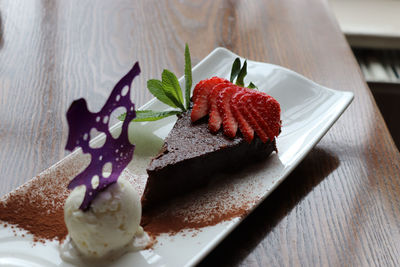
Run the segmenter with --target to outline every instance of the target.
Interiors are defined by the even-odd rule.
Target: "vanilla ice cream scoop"
[[[73,244],[80,254],[86,258],[90,258],[97,259],[106,257],[111,253],[115,252],[119,254],[121,250],[127,250],[127,248],[133,241],[137,233],[143,233],[143,229],[140,227],[141,213],[141,205],[139,197],[132,185],[127,181],[120,178],[117,183],[110,186],[96,197],[87,211],[83,211],[79,208],[85,195],[85,186],[76,187],[71,193],[67,199],[64,208],[64,217],[68,232]]]

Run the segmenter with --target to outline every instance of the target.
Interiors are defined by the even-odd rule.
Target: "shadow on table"
[[[201,266],[228,266],[237,265],[243,261],[254,249],[260,242],[262,242],[281,220],[316,186],[335,169],[339,166],[339,161],[337,157],[324,150],[315,147],[300,164],[273,193],[271,193],[263,203],[255,210],[218,246],[198,265]]]

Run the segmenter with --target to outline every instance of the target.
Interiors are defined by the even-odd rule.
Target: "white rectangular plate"
[[[278,154],[274,154],[255,170],[240,174],[242,179],[236,179],[238,195],[246,183],[257,182],[257,189],[251,192],[259,199],[252,205],[251,210],[264,200],[290,173],[323,136],[349,105],[353,98],[353,93],[333,90],[319,85],[294,72],[279,66],[260,62],[248,61],[248,75],[245,81],[247,85],[251,81],[258,86],[259,90],[267,93],[277,99],[281,106],[282,114],[282,131],[277,140]],[[233,230],[243,219],[235,219],[204,228],[193,236],[184,232],[173,235],[162,235],[157,238],[157,242],[153,249],[132,253],[128,253],[115,262],[112,266],[190,266],[196,264],[205,256]],[[37,243],[33,247],[32,238],[28,236],[24,238],[15,236],[9,228],[0,227],[0,265],[15,266],[71,266],[60,259],[58,249],[58,242]],[[133,135],[136,145],[134,160],[128,167],[128,171],[132,173],[144,174],[147,165],[151,157],[156,154],[166,136],[172,127],[176,119],[171,117],[156,122],[144,123],[133,129]],[[224,48],[217,48],[193,68],[193,83],[214,76],[229,78],[231,66],[237,55]],[[165,105],[154,99],[142,107],[157,110],[167,109]],[[73,154],[51,167],[48,172],[60,168],[69,161],[74,160]],[[180,78],[181,86],[184,78]]]

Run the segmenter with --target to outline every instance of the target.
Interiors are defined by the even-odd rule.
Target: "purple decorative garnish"
[[[128,128],[129,124],[136,116],[134,103],[130,100],[130,94],[131,84],[134,79],[140,72],[140,68],[137,61],[132,68],[116,85],[107,101],[99,113],[93,113],[88,110],[86,101],[82,98],[77,100],[72,103],[67,113],[67,118],[69,126],[69,134],[66,149],[71,151],[77,147],[81,147],[83,152],[91,154],[91,161],[87,168],[75,177],[70,183],[68,188],[72,189],[80,185],[86,185],[86,193],[80,209],[87,210],[95,197],[102,191],[112,184],[116,182],[123,169],[128,165],[132,158],[135,146],[129,142],[128,135]],[[108,124],[112,112],[119,107],[124,107],[126,110],[126,119],[123,121],[121,134],[116,139],[112,136],[109,130]],[[90,133],[93,128],[105,134],[106,141],[102,147],[98,148],[89,147]],[[105,178],[103,174],[103,169],[106,164],[111,165],[111,174]],[[92,179],[98,180],[98,186],[94,181],[92,184]]]

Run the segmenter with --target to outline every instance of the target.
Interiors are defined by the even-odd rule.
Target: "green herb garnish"
[[[245,60],[243,66],[241,66],[241,62],[239,57],[237,57],[234,62],[232,66],[230,78],[230,82],[234,83],[235,77],[236,79],[236,80],[235,84],[242,87],[245,87],[244,84],[244,78],[247,74],[247,60]],[[248,86],[245,86],[248,88],[252,89],[259,88],[251,82],[250,82]]]
[[[233,64],[232,65],[230,80],[231,83],[233,83],[235,78],[237,77],[241,69],[241,62],[239,58],[236,58]]]
[[[247,87],[251,89],[258,89],[258,87],[251,82],[250,83]]]
[[[175,110],[164,111],[144,110],[136,110],[136,117],[133,121],[139,122],[148,121],[154,121],[184,112],[190,108],[190,99],[192,83],[192,74],[191,59],[188,44],[185,44],[185,66],[184,70],[185,80],[185,97],[183,98],[182,90],[175,74],[165,68],[162,73],[161,80],[151,79],[147,81],[147,87],[151,94],[163,103],[175,109]],[[230,78],[232,84],[236,78],[236,85],[244,87],[244,79],[247,74],[247,60],[245,60],[243,66],[241,66],[240,58],[236,58],[232,66]],[[127,115],[124,113],[117,118],[122,121],[123,121]],[[257,88],[251,81],[247,87],[252,89]]]
[[[175,101],[170,99],[168,95],[167,97],[165,90],[164,92],[163,86],[161,81],[154,79],[152,79],[147,81],[147,87],[150,92],[155,96],[157,96],[157,99],[166,104],[172,107],[177,108],[179,107],[175,104]]]
[[[161,80],[162,85],[161,89],[170,100],[178,107],[183,111],[185,111],[186,110],[183,102],[182,91],[177,78],[174,73],[166,69],[164,69],[162,73],[162,82]],[[157,95],[153,95],[157,98],[160,97]]]
[[[177,110],[165,111],[161,111],[143,110],[137,110],[136,113],[136,117],[133,121],[139,122],[148,121],[155,121],[169,116],[174,115],[181,113],[181,111]],[[119,120],[124,121],[126,116],[126,112],[118,117]]]
[[[136,118],[132,121],[138,122],[159,120],[170,116],[179,114],[189,109],[190,103],[190,98],[192,83],[192,71],[190,53],[188,45],[186,43],[185,48],[185,101],[184,101],[181,88],[175,74],[166,69],[163,70],[161,80],[153,79],[148,80],[147,87],[151,94],[157,98],[160,101],[173,108],[179,108],[180,110],[161,111],[145,110],[136,110]],[[122,121],[125,119],[126,113],[124,113],[117,118]]]
[[[185,49],[185,95],[186,105],[186,109],[189,109],[190,105],[190,98],[192,83],[192,75],[191,60],[189,48],[187,43],[186,42]]]

